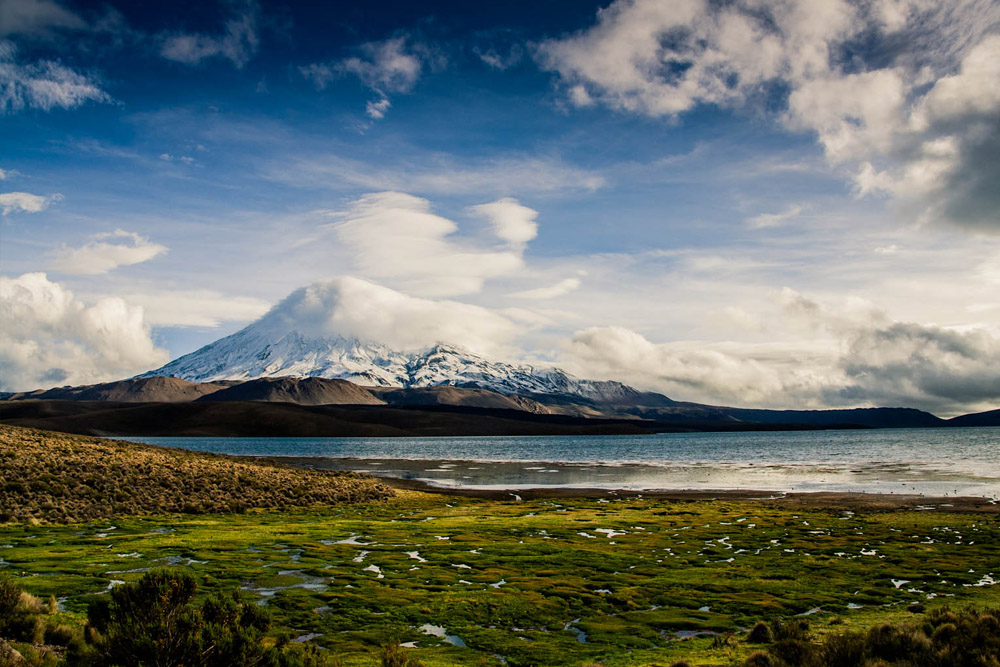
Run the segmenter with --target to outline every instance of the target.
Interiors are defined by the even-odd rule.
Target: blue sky
[[[1000,204],[996,190],[1000,152],[1000,11],[992,2],[958,1],[947,12],[924,0],[737,2],[642,0],[596,3],[187,3],[0,0],[0,298],[6,333],[0,336],[0,367],[4,390],[104,380],[138,373],[241,328],[298,286],[349,274],[397,291],[423,309],[443,301],[475,305],[496,335],[443,325],[441,331],[494,356],[559,364],[580,375],[617,378],[682,399],[770,407],[906,404],[948,414],[1000,405]]]

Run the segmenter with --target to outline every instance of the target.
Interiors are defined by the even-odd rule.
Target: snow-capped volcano
[[[484,388],[507,394],[571,394],[604,403],[629,403],[642,393],[618,382],[581,380],[559,369],[493,361],[457,345],[438,343],[418,352],[401,352],[387,345],[357,336],[332,333],[333,327],[355,328],[349,313],[345,313],[344,284],[325,283],[297,290],[260,319],[241,330],[139,377],[172,376],[195,382],[286,376],[346,379],[361,385],[374,386],[422,387],[444,385]]]

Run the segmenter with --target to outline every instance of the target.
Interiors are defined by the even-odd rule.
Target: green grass
[[[911,511],[853,514],[827,509],[785,509],[752,502],[676,502],[648,499],[500,502],[401,492],[398,498],[372,505],[290,510],[260,510],[234,515],[180,515],[118,519],[86,524],[0,527],[0,555],[6,572],[33,595],[60,598],[68,618],[81,622],[87,602],[115,580],[134,581],[144,569],[171,565],[192,572],[203,595],[242,586],[269,606],[278,632],[321,635],[312,641],[343,657],[347,665],[375,665],[378,646],[391,639],[417,643],[416,655],[427,665],[499,664],[498,655],[513,665],[666,665],[683,658],[694,664],[732,664],[757,647],[723,639],[728,632],[740,637],[759,619],[787,618],[821,608],[807,617],[818,633],[863,629],[880,622],[913,619],[905,607],[917,600],[933,607],[998,604],[1000,589],[978,585],[989,572],[1000,579],[1000,522],[995,516]],[[418,630],[424,624],[440,625],[467,645],[459,648]],[[363,545],[335,543],[352,537]],[[682,638],[692,632],[718,633]],[[609,537],[602,528],[623,532]]]

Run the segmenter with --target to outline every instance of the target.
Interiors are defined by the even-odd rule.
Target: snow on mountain
[[[172,376],[195,382],[287,376],[344,379],[363,385],[389,387],[423,387],[443,385],[484,388],[506,394],[570,394],[603,403],[634,404],[637,398],[646,395],[618,382],[581,380],[558,369],[493,361],[459,346],[440,343],[420,352],[408,353],[395,350],[384,344],[329,332],[331,319],[336,323],[335,314],[322,319],[323,326],[317,326],[315,312],[303,318],[303,304],[310,302],[309,288],[295,292],[262,318],[243,329],[138,377]]]

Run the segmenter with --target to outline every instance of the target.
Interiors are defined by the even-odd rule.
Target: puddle
[[[573,632],[576,636],[576,640],[580,643],[587,644],[587,636],[585,632],[579,628],[574,626],[582,620],[578,618],[565,624],[564,631]]]
[[[466,645],[462,639],[456,635],[448,635],[444,627],[428,624],[424,624],[417,629],[427,635],[434,636],[440,638],[445,642],[457,647],[465,647]]]

